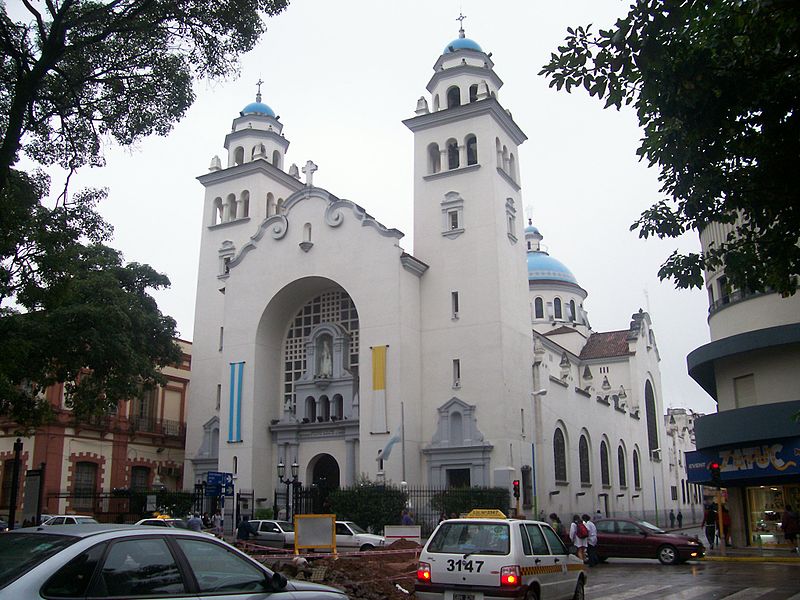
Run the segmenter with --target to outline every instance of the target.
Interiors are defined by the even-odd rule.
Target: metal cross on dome
[[[257,86],[257,102],[261,102],[261,86],[264,82],[260,77],[256,84]]]

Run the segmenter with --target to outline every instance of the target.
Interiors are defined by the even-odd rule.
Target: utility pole
[[[19,484],[20,462],[23,445],[21,439],[17,438],[13,446],[14,456],[12,471],[12,479],[10,493],[9,523],[8,526],[9,530],[13,530],[15,527],[17,500],[19,488]]]

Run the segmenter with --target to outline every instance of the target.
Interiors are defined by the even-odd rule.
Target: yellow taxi
[[[583,600],[587,574],[582,561],[569,553],[562,541],[549,524],[533,520],[507,519],[500,511],[474,511],[463,518],[442,521],[426,543],[420,555],[415,588],[416,597],[420,600],[496,600],[514,598],[526,600],[559,600],[564,599]]]

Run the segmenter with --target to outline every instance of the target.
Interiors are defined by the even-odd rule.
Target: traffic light
[[[718,487],[722,485],[720,470],[720,465],[717,461],[712,461],[709,465],[709,469],[711,477],[711,484]]]
[[[512,484],[513,488],[513,492],[514,498],[519,498],[520,496],[520,481],[518,480],[513,480]]]

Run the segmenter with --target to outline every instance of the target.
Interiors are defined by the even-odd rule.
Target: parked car
[[[187,529],[187,523],[183,519],[173,518],[146,518],[138,521],[133,525],[142,526],[140,525],[163,527],[173,527],[181,529]]]
[[[357,549],[363,551],[385,546],[385,537],[368,533],[353,521],[335,521],[336,544],[337,549]]]
[[[549,524],[537,521],[500,518],[468,518],[442,520],[420,553],[415,590],[417,600],[438,600],[449,599],[468,600],[509,598],[547,600],[584,599],[586,572],[582,561],[568,552],[567,548]]]
[[[248,521],[257,532],[253,540],[260,544],[278,548],[286,548],[294,546],[294,528],[293,524],[287,521],[275,520],[259,520],[258,519]]]
[[[598,540],[597,551],[600,561],[610,557],[633,558],[650,558],[657,559],[663,564],[677,564],[689,560],[702,558],[705,553],[705,547],[697,537],[669,533],[645,521],[623,518],[597,519],[596,523]]]
[[[55,515],[42,522],[42,525],[50,526],[57,525],[66,525],[89,524],[98,524],[97,520],[90,516],[80,515]]]
[[[128,598],[145,596],[149,598],[187,598],[255,600],[268,596],[270,600],[347,600],[346,595],[335,588],[303,581],[289,581],[283,576],[268,569],[223,541],[200,533],[169,527],[157,531],[129,525],[94,525],[56,526],[15,530],[0,536],[0,595],[4,598]]]

